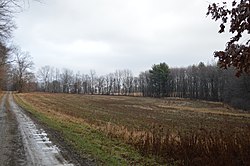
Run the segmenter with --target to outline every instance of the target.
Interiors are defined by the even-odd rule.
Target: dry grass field
[[[100,164],[119,165],[160,165],[164,164],[179,165],[250,165],[250,115],[249,113],[234,109],[222,103],[202,101],[196,101],[187,99],[173,98],[158,99],[152,98],[117,96],[84,95],[62,94],[34,93],[27,93],[25,94],[15,94],[15,100],[24,108],[33,114],[36,118],[45,123],[51,128],[60,132],[67,142],[82,155],[88,154]]]

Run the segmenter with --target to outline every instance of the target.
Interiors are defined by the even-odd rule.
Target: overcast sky
[[[48,65],[62,69],[67,68],[87,74],[92,68],[96,71],[98,75],[107,74],[118,69],[131,69],[136,76],[140,72],[150,69],[152,65],[162,62],[166,62],[171,67],[181,67],[199,63],[201,61],[207,63],[213,60],[213,51],[224,49],[226,41],[230,38],[225,34],[218,34],[219,26],[219,22],[212,21],[210,17],[206,17],[208,1],[204,0],[181,0],[177,1],[155,0],[43,0],[43,3],[31,2],[30,7],[23,12],[17,15],[16,22],[18,28],[14,34],[14,41],[25,51],[30,52],[37,70],[42,66]]]

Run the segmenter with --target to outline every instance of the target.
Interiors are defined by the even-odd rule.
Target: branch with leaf
[[[244,73],[250,74],[250,40],[249,36],[250,32],[250,0],[242,0],[239,2],[234,0],[230,3],[228,2],[224,2],[221,4],[217,3],[209,4],[208,9],[207,16],[211,15],[212,19],[216,21],[221,21],[219,33],[225,32],[227,22],[230,26],[228,31],[234,35],[227,43],[224,51],[215,51],[214,56],[219,58],[219,63],[220,67],[226,69],[231,66],[235,67],[237,71],[236,76],[240,77],[239,76]],[[244,40],[243,37],[247,37]]]

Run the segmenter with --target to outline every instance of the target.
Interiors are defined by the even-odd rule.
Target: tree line
[[[29,67],[31,67],[33,62],[25,60],[23,56],[22,57],[19,65],[18,62],[12,69],[9,78],[10,82],[7,88],[21,92],[26,91],[38,91],[56,93],[96,94],[97,95],[122,95],[133,96],[156,97],[175,97],[196,99],[214,101],[221,101],[242,109],[249,110],[250,108],[250,75],[244,74],[240,77],[235,77],[235,70],[231,68],[224,70],[220,69],[216,64],[205,64],[201,62],[200,64],[186,67],[176,68],[170,68],[166,63],[154,64],[151,69],[140,73],[138,76],[134,76],[131,70],[126,69],[122,70],[117,70],[109,74],[98,76],[94,70],[90,70],[89,74],[83,74],[79,72],[75,73],[69,69],[62,69],[62,70],[49,66],[44,66],[40,68],[36,74],[31,73]],[[22,60],[27,61],[25,64]]]
[[[235,76],[235,71],[233,68],[229,68],[226,70],[219,68],[217,64],[210,64],[206,65],[202,62],[197,65],[193,65],[188,67],[176,68],[171,68],[166,72],[167,65],[164,63],[160,65],[154,65],[152,69],[146,72],[142,72],[139,76],[141,82],[140,86],[143,94],[143,96],[160,97],[176,97],[196,99],[204,100],[217,101],[221,101],[229,104],[236,107],[248,110],[250,109],[250,75],[245,73],[242,74],[240,78]]]

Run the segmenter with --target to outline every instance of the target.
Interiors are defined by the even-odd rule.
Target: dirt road
[[[61,154],[59,149],[51,142],[46,133],[43,129],[38,128],[37,126],[25,113],[14,101],[11,92],[3,96],[0,107],[0,165],[8,165],[12,166],[17,165],[26,165],[30,166],[37,165],[41,166],[60,165],[74,165],[69,163],[65,160]]]
[[[5,94],[1,101],[0,110],[0,161],[1,161],[0,165],[27,165],[27,164],[24,151],[24,146],[23,148],[21,133],[19,132],[17,123],[14,115],[12,111],[7,110],[6,105],[7,96]]]

